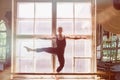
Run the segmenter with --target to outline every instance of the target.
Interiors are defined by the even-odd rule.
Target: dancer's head
[[[63,32],[63,28],[62,27],[58,27],[58,33],[61,34]]]

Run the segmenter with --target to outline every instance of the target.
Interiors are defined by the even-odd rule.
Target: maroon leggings
[[[58,58],[59,64],[59,66],[56,71],[59,72],[63,69],[65,63],[64,54],[64,49],[58,48],[49,47],[47,48],[38,48],[34,51],[39,52],[46,52],[52,54],[56,54]]]

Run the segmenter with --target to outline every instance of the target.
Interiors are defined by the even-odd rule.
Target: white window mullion
[[[57,16],[56,12],[57,8],[56,7],[57,5],[56,0],[52,0],[52,35],[56,35],[56,14]],[[52,64],[53,72],[56,72],[56,64],[55,66],[56,62],[56,57],[52,55]],[[52,40],[52,46],[55,47],[56,47],[56,41]]]

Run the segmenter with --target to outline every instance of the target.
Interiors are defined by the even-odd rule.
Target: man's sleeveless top
[[[64,36],[64,39],[60,40],[59,40],[57,36],[56,40],[57,48],[60,53],[62,53],[60,52],[64,53],[64,50],[66,46],[66,40]]]

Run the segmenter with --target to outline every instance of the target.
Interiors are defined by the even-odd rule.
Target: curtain
[[[112,4],[107,5],[107,2],[106,5],[103,9],[103,7],[101,8],[102,7],[97,8],[97,22],[100,24],[102,24],[104,30],[108,31],[113,33],[120,34],[120,10],[116,9],[113,4],[113,2],[110,3]],[[101,3],[100,5],[102,5]],[[104,0],[103,1],[104,3]]]

